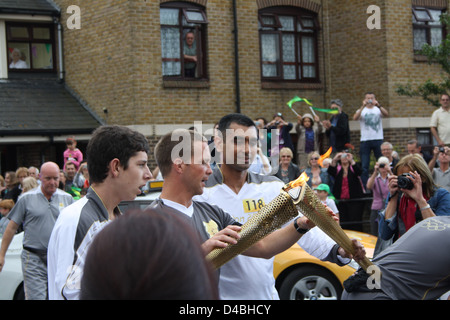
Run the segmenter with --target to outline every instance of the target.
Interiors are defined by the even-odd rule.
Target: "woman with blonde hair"
[[[379,235],[382,239],[388,240],[394,235],[394,241],[401,236],[419,221],[435,216],[444,215],[450,215],[450,193],[446,190],[437,186],[434,182],[427,164],[420,154],[411,154],[402,158],[395,167],[392,175],[388,178],[389,182],[389,193],[388,202],[384,214],[384,219],[381,219],[379,227]]]
[[[326,168],[322,168],[319,164],[320,155],[318,151],[313,151],[308,154],[307,161],[307,166],[304,172],[308,175],[309,179],[307,183],[310,187],[314,188],[323,183],[329,185],[330,181],[328,172]]]
[[[37,187],[38,187],[38,183],[36,179],[33,177],[29,176],[29,177],[24,178],[22,182],[22,194]]]
[[[279,169],[275,176],[277,177],[285,183],[287,183],[296,179],[299,177],[301,172],[299,168],[296,164],[292,163],[293,157],[293,153],[291,149],[287,147],[285,147],[280,150],[280,155],[279,153],[280,158]]]

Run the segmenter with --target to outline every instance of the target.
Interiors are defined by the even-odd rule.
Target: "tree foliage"
[[[405,85],[397,85],[396,90],[397,94],[412,97],[420,97],[432,105],[439,107],[440,106],[439,99],[441,94],[446,93],[450,93],[450,15],[446,13],[443,13],[440,18],[441,22],[445,27],[447,31],[447,35],[440,45],[434,47],[427,44],[423,45],[422,49],[418,53],[426,57],[429,64],[438,64],[442,67],[441,80],[438,82],[434,82],[433,80],[429,79],[414,88],[410,82]]]

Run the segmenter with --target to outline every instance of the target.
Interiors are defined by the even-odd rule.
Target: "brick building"
[[[420,83],[429,78],[438,79],[440,72],[439,66],[426,63],[423,58],[415,54],[414,48],[425,42],[435,44],[445,34],[436,21],[436,14],[447,10],[449,0],[343,0],[339,1],[323,0],[200,0],[180,1],[120,0],[116,1],[84,0],[42,0],[57,10],[48,15],[54,23],[56,36],[58,22],[62,27],[62,61],[55,64],[50,75],[57,81],[63,82],[65,88],[97,123],[120,124],[130,126],[144,133],[153,144],[163,134],[176,127],[189,127],[202,120],[202,130],[210,129],[219,118],[228,113],[241,112],[252,117],[263,116],[270,120],[275,112],[282,112],[288,121],[296,122],[296,115],[285,105],[293,96],[308,97],[317,107],[328,107],[330,99],[339,98],[344,102],[344,111],[351,117],[361,103],[365,92],[373,90],[381,104],[390,112],[390,117],[384,120],[385,138],[396,146],[400,154],[404,154],[407,139],[416,138],[425,143],[432,143],[428,129],[430,115],[436,109],[417,98],[408,98],[396,95],[395,90],[396,84]],[[183,50],[188,47],[185,37],[190,32],[195,35],[197,60],[194,76],[188,74],[189,61],[181,58]],[[14,10],[10,9],[7,15],[0,16],[0,56],[5,62],[8,43],[7,28]],[[367,10],[372,4],[379,8],[379,29],[370,29],[366,24],[375,15]],[[359,135],[359,124],[351,121],[352,142],[358,149]],[[14,74],[8,67],[0,70],[2,79],[9,79]],[[15,156],[17,165],[30,165],[26,157]],[[71,6],[79,8],[79,28],[71,25],[77,17]],[[309,112],[305,104],[293,105],[298,113]],[[40,159],[50,159],[56,155],[41,154]],[[16,20],[26,25],[32,22],[22,18]],[[89,134],[80,139],[87,142]],[[33,146],[29,142],[22,150]],[[60,44],[56,38],[54,48]],[[65,131],[58,138],[70,133]],[[155,164],[151,156],[151,168]]]

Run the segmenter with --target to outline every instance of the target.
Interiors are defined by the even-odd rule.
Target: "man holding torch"
[[[222,154],[222,164],[215,169],[207,181],[202,195],[193,199],[216,205],[232,215],[238,222],[245,223],[262,208],[278,196],[284,185],[281,181],[274,177],[254,174],[247,171],[256,153],[257,130],[252,120],[243,114],[231,114],[225,116],[219,121],[218,134],[215,141],[217,151]],[[269,259],[259,259],[239,255],[221,267],[220,274],[219,288],[221,299],[260,299],[265,300],[278,299],[278,294],[275,287],[275,280],[273,276],[273,257]],[[345,251],[329,238],[324,235],[320,229],[315,228],[300,238],[299,244],[308,252],[313,253],[318,258],[344,264],[351,260],[342,259],[338,255],[345,256]],[[354,240],[353,245],[357,247],[358,255],[363,255],[363,247]],[[290,222],[285,228],[295,230]]]

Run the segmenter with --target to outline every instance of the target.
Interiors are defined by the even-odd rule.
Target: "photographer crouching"
[[[387,205],[384,214],[384,219],[380,219],[379,230],[379,236],[384,240],[389,240],[394,236],[393,241],[396,240],[417,223],[427,218],[435,216],[450,216],[450,193],[446,190],[435,184],[427,164],[420,154],[412,154],[403,157],[395,167],[392,174],[388,179],[389,196],[387,200]]]

